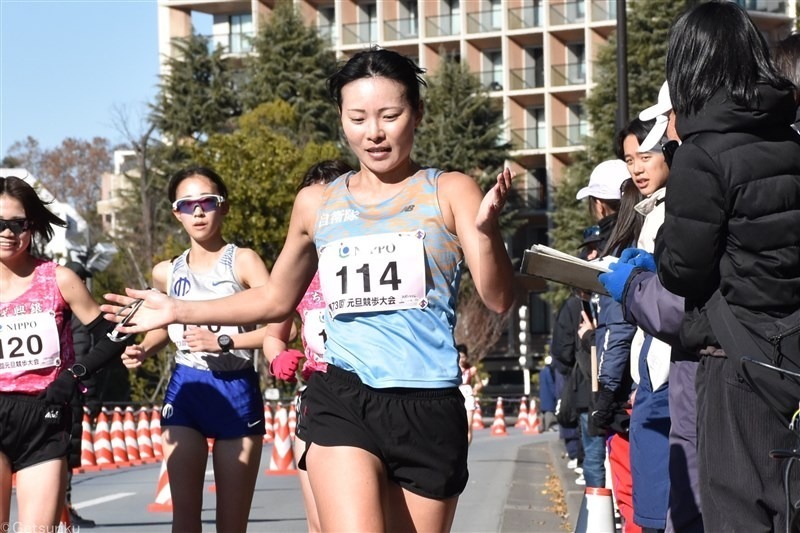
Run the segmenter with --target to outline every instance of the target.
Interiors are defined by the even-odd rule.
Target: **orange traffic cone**
[[[67,532],[72,531],[72,524],[71,519],[66,501],[65,501],[61,509],[61,513],[59,523],[58,531],[63,531]]]
[[[160,414],[161,406],[153,406],[151,413],[150,428],[150,432],[154,455],[158,459],[163,458],[163,453],[161,437],[161,418]]]
[[[538,410],[536,406],[536,401],[533,399],[531,399],[529,412],[528,413],[528,425],[523,432],[526,434],[531,434],[535,435],[541,433],[541,427]]]
[[[172,512],[173,508],[166,462],[167,461],[163,460],[161,466],[157,487],[156,497],[154,503],[148,504],[147,509],[150,512]]]
[[[522,428],[524,430],[528,430],[528,416],[527,399],[524,395],[520,401],[520,405],[517,420],[514,427],[518,428]]]
[[[96,425],[94,434],[93,445],[94,452],[97,465],[102,469],[115,468],[114,459],[110,438],[108,418],[108,413],[107,408],[103,407],[97,417]]]
[[[150,428],[150,423],[147,414],[146,409],[143,405],[139,410],[136,431],[136,435],[140,457],[141,460],[146,463],[151,463],[157,460],[154,453]]]
[[[480,406],[480,402],[476,399],[475,404],[475,409],[473,413],[472,428],[473,430],[486,428],[483,422],[483,418]]]
[[[80,454],[81,465],[79,468],[73,469],[78,473],[86,472],[95,470],[99,470],[96,459],[93,442],[92,435],[91,425],[88,408],[84,405],[83,410],[82,426],[81,445],[81,456]]]
[[[289,433],[288,420],[288,416],[286,408],[279,405],[275,417],[275,421],[276,429],[269,469],[264,473],[270,475],[276,475],[297,474],[292,447],[292,440]]]
[[[616,533],[616,528],[612,490],[607,488],[590,487],[586,487],[584,496],[576,523],[575,533]]]
[[[122,409],[118,405],[114,410],[112,417],[111,430],[111,441],[112,451],[114,459],[114,463],[120,466],[128,466],[130,465],[125,442],[125,438],[122,417]]]
[[[274,438],[273,416],[271,407],[268,402],[264,404],[264,414],[265,426],[266,430],[263,439],[263,443],[269,443],[273,442]]]
[[[124,409],[123,430],[127,456],[128,454],[129,463],[133,465],[141,465],[142,463],[140,456],[137,437],[136,424],[134,420],[133,407],[129,405]]]
[[[493,422],[491,428],[491,436],[506,436],[507,434],[503,408],[502,397],[498,397],[497,400],[495,413]]]

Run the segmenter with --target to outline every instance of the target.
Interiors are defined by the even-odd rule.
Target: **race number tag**
[[[428,305],[425,295],[425,262],[423,242],[426,232],[420,230],[412,232],[388,233],[351,238],[331,243],[320,250],[319,267],[321,287],[328,310],[333,318],[340,313],[347,314],[417,308],[424,309]]]
[[[304,312],[302,331],[307,348],[317,355],[322,355],[325,349],[324,345],[326,340],[325,325],[325,308],[311,309]]]
[[[192,352],[188,344],[184,339],[184,332],[190,328],[190,326],[182,324],[170,324],[168,327],[168,333],[170,340],[175,344],[177,351],[188,352]],[[209,330],[217,336],[224,334],[231,336],[239,333],[239,330],[237,326],[198,326]],[[214,355],[219,355],[215,353]]]
[[[54,312],[46,312],[23,315],[0,317],[0,372],[17,372],[25,370],[35,370],[59,366],[61,362],[60,355],[60,341]]]

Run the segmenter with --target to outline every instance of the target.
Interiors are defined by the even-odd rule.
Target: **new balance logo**
[[[415,204],[410,204],[402,209],[402,212],[410,212],[414,210],[415,206]]]

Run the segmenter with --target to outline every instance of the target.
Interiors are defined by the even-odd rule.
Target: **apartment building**
[[[376,43],[414,58],[420,66],[434,73],[439,63],[441,49],[456,55],[478,75],[492,96],[501,100],[505,119],[505,135],[514,145],[516,184],[526,201],[522,215],[527,222],[509,245],[512,257],[519,258],[529,244],[547,242],[548,213],[551,187],[561,179],[575,152],[583,149],[582,138],[591,131],[582,103],[595,82],[594,62],[600,48],[616,29],[616,0],[293,0],[309,24],[316,26],[338,55],[345,56]],[[272,11],[276,0],[159,0],[159,40],[162,57],[171,54],[171,39],[190,35],[193,12],[213,16],[212,43],[222,45],[232,56],[250,53],[249,37],[257,33],[259,20]],[[796,0],[740,0],[772,41],[789,33],[794,17]],[[550,328],[548,308],[538,296],[545,284],[527,279],[521,286],[520,304],[527,304],[532,352],[540,351]]]

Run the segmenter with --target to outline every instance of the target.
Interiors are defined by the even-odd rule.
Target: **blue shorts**
[[[222,439],[231,439],[254,435],[265,435],[264,408],[256,372],[251,368],[226,372],[201,370],[178,364],[173,373],[165,395],[164,404],[161,410],[161,426],[182,426],[194,429],[207,438]]]

